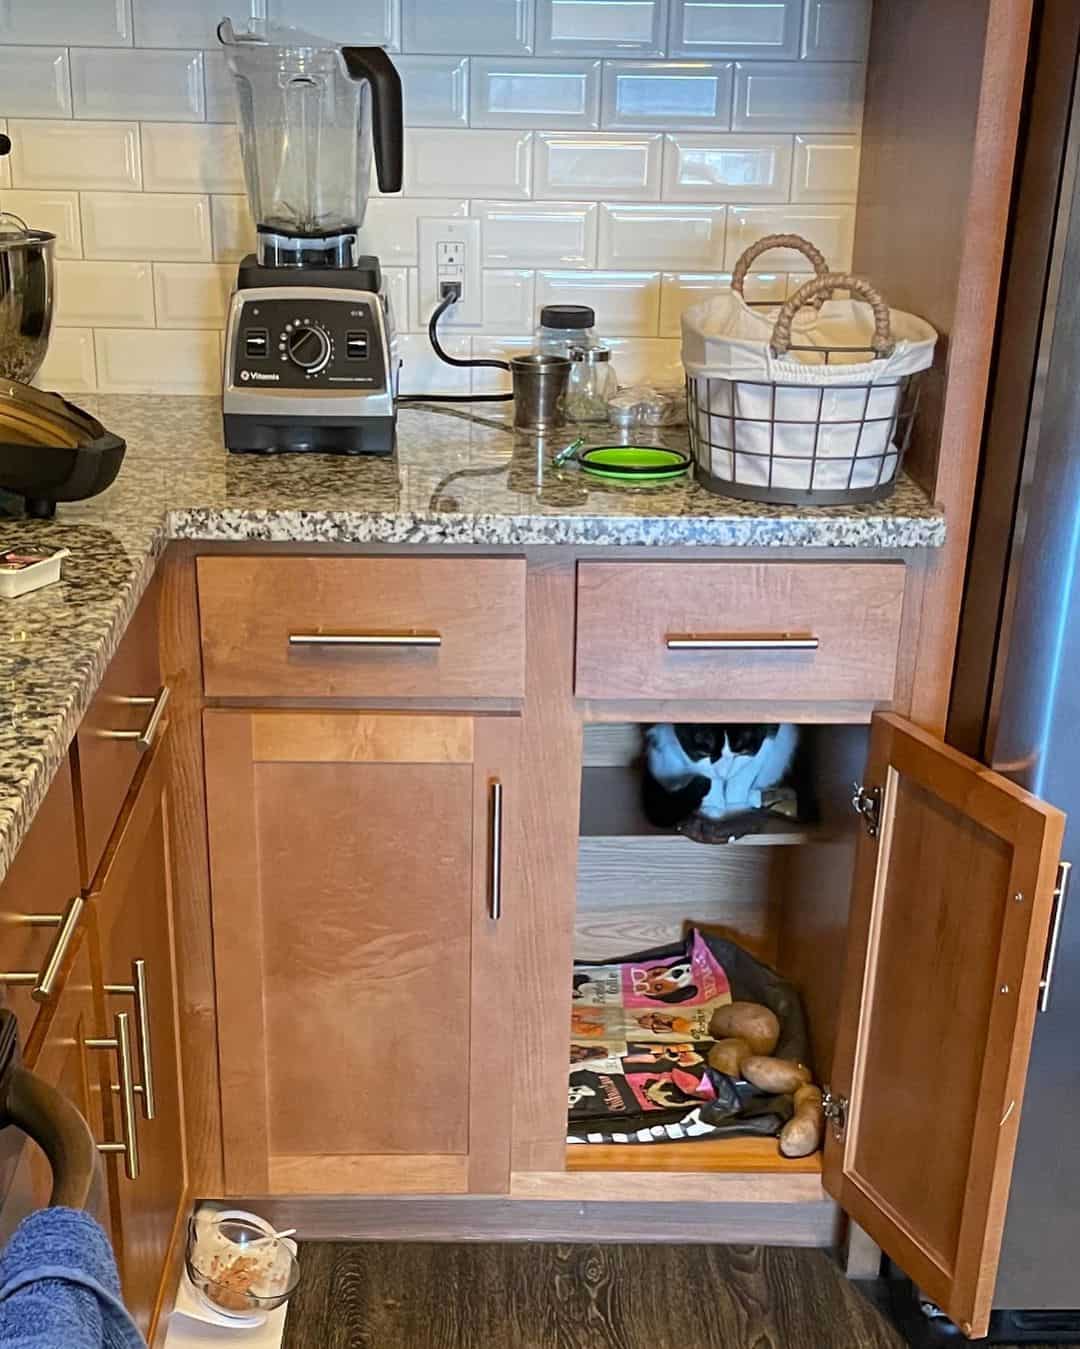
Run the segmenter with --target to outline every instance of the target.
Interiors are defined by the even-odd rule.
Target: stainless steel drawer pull
[[[140,1164],[135,1100],[136,1092],[132,1061],[129,1019],[128,1012],[115,1013],[113,1037],[86,1039],[85,1044],[88,1049],[106,1050],[116,1052],[120,1080],[119,1089],[122,1142],[97,1143],[98,1151],[108,1154],[123,1154],[126,1177],[133,1182],[139,1178]]]
[[[300,633],[290,634],[288,640],[290,646],[305,647],[327,646],[332,647],[391,648],[436,648],[442,645],[442,636],[437,633],[413,634],[411,633],[381,633],[349,634],[322,634]]]
[[[503,813],[503,788],[501,782],[494,780],[491,785],[490,808],[490,848],[489,915],[495,922],[501,918],[502,910],[502,835]]]
[[[1043,975],[1039,987],[1039,1011],[1043,1013],[1049,1010],[1051,989],[1055,971],[1062,923],[1067,900],[1072,868],[1072,862],[1061,861],[1058,868],[1057,883],[1054,893],[1054,907]]]
[[[62,915],[29,915],[24,921],[33,926],[55,926],[57,930],[41,969],[37,972],[18,972],[0,973],[0,985],[31,986],[31,997],[38,1002],[46,1002],[51,998],[73,938],[76,933],[85,902],[81,895],[75,895],[69,901]]]
[[[810,651],[819,649],[819,638],[810,634],[720,636],[686,634],[669,636],[666,640],[667,649],[673,651]]]
[[[151,706],[151,711],[143,730],[98,730],[97,738],[135,742],[140,749],[147,749],[152,745],[170,697],[170,687],[164,684],[155,696],[132,696],[119,700],[130,706]]]
[[[155,1095],[154,1091],[150,1024],[149,997],[145,961],[141,959],[132,959],[132,984],[106,984],[104,991],[112,996],[128,996],[134,999],[141,1073],[141,1092],[144,1117],[149,1121],[155,1119]]]

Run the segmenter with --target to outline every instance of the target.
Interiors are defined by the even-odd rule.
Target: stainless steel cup
[[[571,364],[567,357],[545,354],[531,354],[510,360],[514,401],[514,428],[525,430],[545,431],[565,424],[564,400]]]
[[[30,383],[45,358],[51,326],[54,295],[53,255],[55,236],[42,231],[27,230],[21,233],[0,231],[0,377]]]

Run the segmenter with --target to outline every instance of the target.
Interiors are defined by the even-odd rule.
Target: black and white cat
[[[645,730],[646,754],[643,805],[648,819],[658,827],[674,827],[696,813],[713,820],[720,820],[762,807],[762,791],[781,784],[790,771],[798,742],[798,729],[790,724],[730,724],[656,724]]]

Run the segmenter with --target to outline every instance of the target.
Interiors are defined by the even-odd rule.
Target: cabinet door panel
[[[865,785],[882,788],[879,834],[860,838],[832,1090],[850,1098],[843,1140],[830,1128],[826,1141],[826,1189],[968,1335],[984,1333],[990,1310],[1063,826],[1062,814],[895,716],[876,717]]]

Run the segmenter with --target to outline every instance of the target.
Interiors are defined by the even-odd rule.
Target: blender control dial
[[[329,333],[319,324],[309,321],[304,321],[290,326],[292,331],[287,331],[284,341],[285,353],[293,364],[310,374],[319,373],[328,363],[332,354],[332,343]]]

